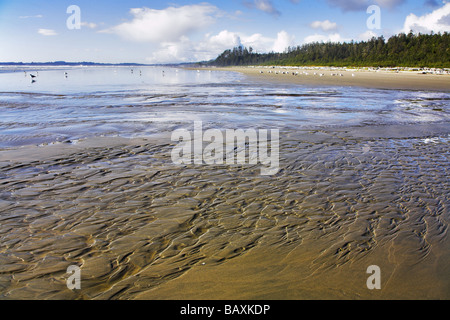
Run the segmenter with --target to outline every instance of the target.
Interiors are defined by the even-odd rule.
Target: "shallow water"
[[[170,68],[91,67],[66,70],[43,70],[25,73],[21,71],[0,74],[0,148],[78,139],[102,135],[107,136],[140,137],[191,125],[194,120],[203,120],[205,128],[245,128],[250,127],[298,129],[384,124],[413,123],[448,121],[450,117],[450,93],[370,89],[354,87],[309,87],[305,86],[250,82],[241,74],[218,71],[201,71]],[[35,83],[31,83],[30,73],[37,75]]]
[[[174,299],[221,298],[226,299],[391,298],[450,299],[449,181],[450,156],[449,93],[330,87],[308,87],[254,82],[234,73],[164,69],[142,69],[142,77],[135,69],[71,69],[66,80],[61,71],[40,71],[38,81],[32,84],[20,72],[0,74],[1,142],[3,148],[89,138],[100,135],[132,137],[145,136],[182,127],[192,127],[193,120],[203,120],[205,128],[278,128],[280,132],[280,170],[275,176],[260,176],[260,165],[175,166],[170,156],[174,143],[163,139],[158,143],[88,148],[57,156],[0,162],[0,297],[4,299]],[[68,265],[79,265],[82,271],[82,290],[70,291],[66,286]],[[379,265],[382,271],[381,290],[367,290],[368,265]]]

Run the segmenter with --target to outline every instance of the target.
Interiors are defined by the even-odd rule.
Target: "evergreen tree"
[[[450,68],[450,34],[446,32],[442,34],[413,34],[411,31],[408,35],[401,33],[391,37],[386,41],[383,36],[377,38],[375,37],[367,41],[343,43],[310,43],[295,47],[288,47],[282,54],[273,52],[262,54],[255,53],[253,49],[240,46],[232,49],[226,50],[214,60],[206,64],[210,65],[223,66],[256,65],[280,65],[303,66],[356,66],[389,67],[431,67]]]

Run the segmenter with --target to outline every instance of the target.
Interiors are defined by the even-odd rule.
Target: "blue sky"
[[[82,0],[0,0],[0,61],[54,61],[58,60],[73,61],[159,63],[199,61],[214,58],[226,49],[238,45],[252,46],[257,52],[282,51],[287,47],[314,41],[358,41],[381,35],[387,38],[391,35],[411,30],[424,33],[450,31],[450,2],[445,0],[295,0],[165,1],[132,0],[128,1]],[[66,12],[70,4],[80,7],[81,29],[69,29],[65,23],[71,15]],[[370,29],[366,23],[371,15],[366,9],[371,5],[376,5],[380,10],[380,29]]]

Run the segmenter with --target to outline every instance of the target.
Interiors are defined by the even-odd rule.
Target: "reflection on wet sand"
[[[163,299],[344,298],[450,298],[450,258],[448,234],[449,217],[449,140],[447,135],[436,136],[434,140],[412,137],[356,136],[344,131],[313,130],[299,134],[294,131],[281,133],[280,150],[280,172],[274,176],[260,176],[260,166],[176,166],[171,162],[170,153],[173,147],[166,139],[160,143],[112,145],[108,147],[89,147],[61,155],[52,155],[14,161],[3,159],[0,163],[1,184],[0,216],[0,297],[4,299]],[[379,265],[382,271],[382,290],[375,292],[366,288],[366,270],[369,265]],[[82,271],[82,290],[72,291],[66,287],[68,265],[79,265]]]

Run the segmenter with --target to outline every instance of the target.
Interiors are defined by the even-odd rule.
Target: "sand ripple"
[[[296,250],[309,250],[313,242],[317,253],[306,265],[310,275],[325,272],[359,260],[376,248],[389,248],[389,258],[402,266],[421,264],[430,254],[438,255],[439,245],[448,238],[449,214],[449,146],[447,142],[431,144],[419,139],[354,139],[335,133],[314,132],[308,140],[284,138],[281,144],[281,171],[274,177],[259,176],[260,166],[188,166],[180,168],[172,164],[170,158],[171,145],[155,145],[91,148],[68,156],[25,162],[0,162],[0,298],[62,299],[66,298],[114,298],[129,299],[184,275],[195,266],[212,266],[224,264],[255,249],[270,251],[282,250],[288,255]],[[74,264],[82,267],[82,290],[73,292],[65,287],[66,267]],[[315,136],[321,136],[320,142],[315,142]]]

